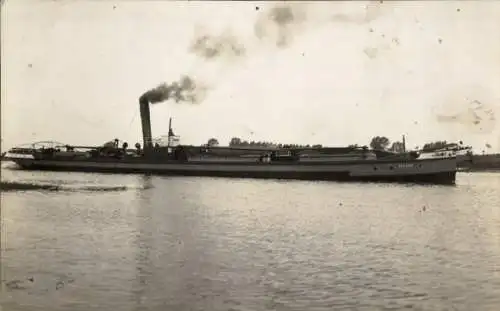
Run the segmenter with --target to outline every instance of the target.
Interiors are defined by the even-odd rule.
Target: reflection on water
[[[146,208],[144,209],[138,209],[137,214],[137,225],[138,231],[133,243],[136,248],[136,251],[134,255],[135,263],[136,282],[135,282],[133,291],[135,295],[135,302],[137,306],[142,305],[145,297],[146,299],[147,291],[149,284],[153,279],[153,271],[151,271],[152,263],[150,256],[150,251],[154,248],[154,244],[152,240],[153,236],[151,229],[151,225],[152,216],[151,209]],[[141,206],[151,206],[150,198],[147,194],[140,196],[142,202]],[[152,181],[151,177],[148,176],[142,177],[142,181],[152,187]]]
[[[347,184],[320,182],[268,181],[198,178],[169,178],[152,176],[47,173],[33,174],[21,171],[2,171],[2,179],[67,185],[125,187],[124,191],[67,191],[57,192],[35,191],[2,193],[2,214],[4,225],[2,252],[2,306],[7,310],[353,310],[403,309],[432,310],[497,310],[500,306],[500,174],[459,174],[457,187],[419,186],[384,184]]]

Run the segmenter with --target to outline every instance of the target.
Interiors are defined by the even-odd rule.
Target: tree
[[[230,140],[229,145],[230,146],[237,146],[241,145],[241,139],[237,137],[234,137]]]
[[[387,137],[383,136],[376,136],[374,137],[373,137],[370,143],[370,147],[375,150],[386,150],[390,143],[390,141]]]
[[[208,146],[211,147],[215,147],[219,145],[219,143],[217,139],[215,138],[210,138],[207,143]]]
[[[393,143],[391,146],[390,151],[398,153],[404,152],[405,151],[405,147],[403,143],[398,141],[394,142]]]

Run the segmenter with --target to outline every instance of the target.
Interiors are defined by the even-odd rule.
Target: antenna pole
[[[168,148],[170,147],[170,143],[172,130],[172,119],[170,116],[169,121],[169,128],[168,132],[167,147]]]

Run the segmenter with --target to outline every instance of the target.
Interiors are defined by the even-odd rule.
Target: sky
[[[415,147],[434,140],[462,141],[477,151],[500,152],[500,85],[500,1],[363,1],[326,3],[310,2],[285,4],[280,2],[82,1],[48,1],[8,0],[3,3],[1,17],[1,124],[2,150],[29,142],[52,140],[75,145],[98,145],[115,138],[134,144],[142,141],[138,100],[143,93],[162,83],[170,84],[185,75],[195,80],[200,97],[197,103],[169,100],[151,106],[153,137],[159,137],[168,133],[168,119],[172,116],[174,130],[184,144],[204,144],[211,136],[226,145],[233,136],[248,140],[339,146],[353,144],[368,145],[373,136],[386,136],[394,142],[406,134],[407,147]]]

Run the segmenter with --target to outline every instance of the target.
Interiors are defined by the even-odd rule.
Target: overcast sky
[[[395,141],[405,134],[411,147],[435,140],[462,140],[480,151],[491,145],[490,151],[500,151],[500,103],[500,1],[432,1],[325,3],[293,3],[289,9],[272,10],[280,3],[233,2],[102,1],[45,1],[7,0],[2,7],[2,81],[2,148],[38,140],[54,140],[71,144],[101,144],[116,137],[133,144],[141,140],[138,99],[141,94],[163,82],[170,83],[187,74],[207,89],[202,101],[195,105],[171,101],[151,106],[154,137],[168,133],[168,118],[173,117],[174,130],[185,144],[202,144],[213,136],[225,145],[233,135],[250,140],[263,140],[287,143],[320,143],[328,145],[368,144],[373,135],[384,135]],[[198,40],[198,51],[192,48],[195,41],[205,35],[210,37],[209,44],[220,43],[221,53],[213,57],[202,57],[203,40]]]

